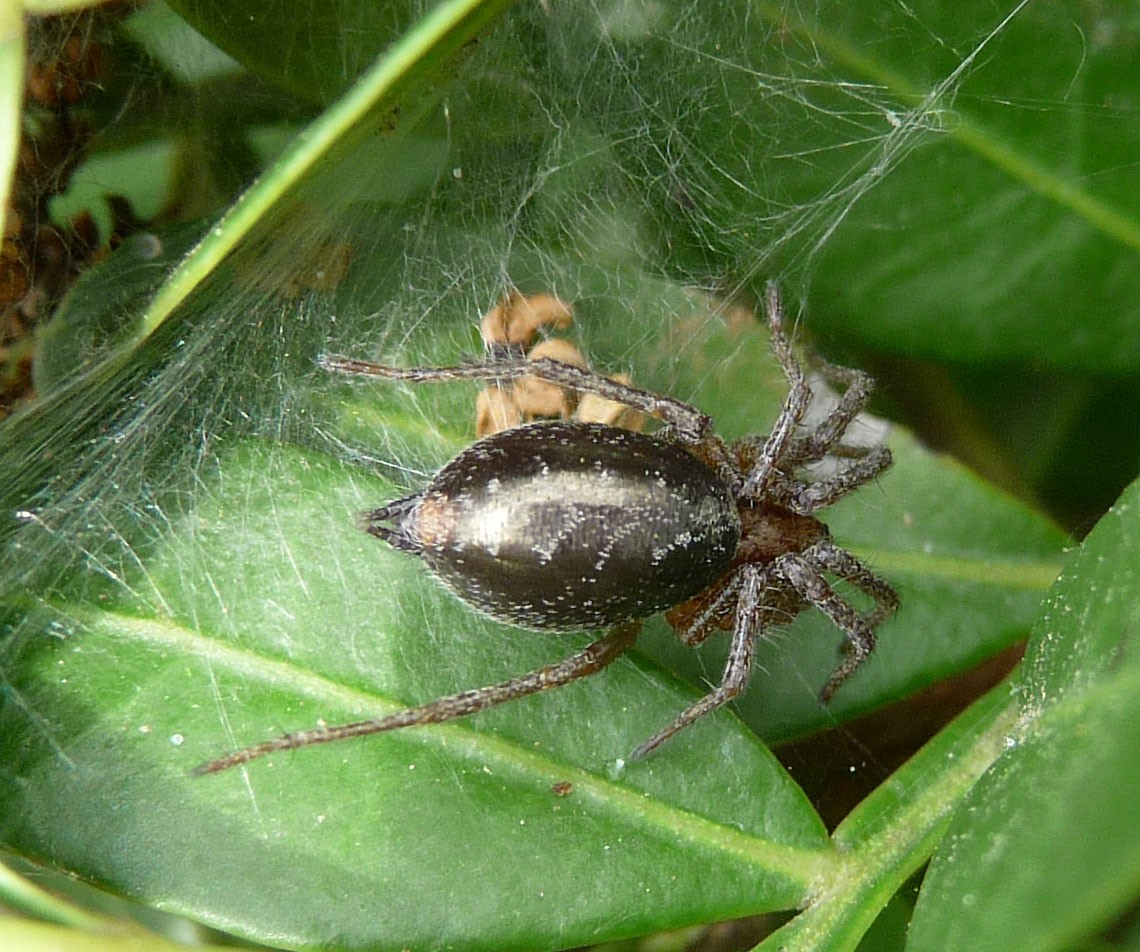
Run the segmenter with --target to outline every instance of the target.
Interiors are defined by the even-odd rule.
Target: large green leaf
[[[1134,484],[1070,558],[1038,621],[1019,682],[1022,725],[1010,734],[1008,751],[965,799],[924,884],[907,949],[979,948],[1068,949],[1133,904],[1140,886],[1140,815],[1135,796],[1140,774],[1134,739],[1140,711],[1140,676],[1136,648],[1140,614],[1137,586],[1140,575],[1140,484]]]
[[[552,44],[587,110],[641,179],[661,186],[645,196],[653,205],[665,255],[673,266],[704,275],[711,263],[754,284],[771,268],[797,270],[810,261],[814,317],[830,336],[872,342],[875,350],[964,362],[1031,361],[1041,366],[1135,371],[1140,364],[1139,268],[1140,200],[1130,171],[1140,140],[1133,114],[1103,109],[1103,103],[1136,96],[1140,75],[1136,46],[1119,40],[1135,28],[1135,7],[1124,0],[1082,9],[1065,3],[994,4],[985,0],[927,5],[919,18],[908,5],[831,3],[808,8],[741,1],[716,4],[657,4],[631,15],[629,5],[556,8]]]
[[[798,904],[827,844],[817,817],[770,754],[740,729],[721,724],[718,755],[733,765],[731,775],[697,768],[700,750],[615,772],[614,762],[683,705],[687,696],[676,688],[646,691],[647,670],[630,663],[606,678],[461,724],[284,755],[219,777],[193,778],[189,769],[230,746],[273,735],[284,728],[373,716],[449,688],[492,680],[568,651],[566,644],[491,626],[434,588],[414,584],[420,568],[354,529],[351,511],[393,493],[390,485],[338,464],[254,443],[226,453],[203,486],[201,503],[180,520],[134,581],[170,613],[160,618],[66,604],[40,605],[23,620],[60,636],[25,640],[21,658],[8,660],[9,688],[20,704],[6,706],[2,729],[3,841],[140,898],[255,938],[308,947],[527,947],[584,940]],[[123,849],[123,843],[150,841],[163,849]],[[470,888],[473,876],[494,890]]]
[[[96,602],[59,598],[9,605],[20,651],[5,663],[15,697],[4,722],[4,842],[114,888],[251,937],[297,945],[526,947],[572,942],[797,905],[830,853],[817,818],[773,758],[727,714],[698,725],[646,762],[619,769],[619,761],[696,694],[640,661],[623,662],[589,682],[452,725],[285,754],[226,775],[194,779],[188,771],[203,760],[287,730],[372,716],[445,693],[502,679],[564,655],[582,643],[509,629],[481,619],[440,588],[418,564],[356,530],[352,513],[400,495],[405,488],[314,452],[247,439],[216,452],[181,511],[170,508],[162,535],[135,548],[138,564]],[[901,437],[895,443],[907,478],[867,490],[865,506],[855,497],[842,532],[903,589],[904,607],[872,662],[828,713],[814,699],[836,655],[837,631],[795,629],[763,652],[754,695],[786,698],[790,711],[756,718],[761,729],[792,734],[928,682],[1001,646],[1026,627],[1034,590],[1046,585],[1060,537],[1054,530],[966,478],[934,506],[928,486],[953,470]],[[410,461],[448,456],[472,425],[472,387],[412,390],[342,384],[318,376],[312,404],[330,404],[335,446],[353,443]],[[759,329],[727,333],[705,315],[706,328],[689,338],[689,368],[717,367],[720,386],[703,406],[725,408],[729,432],[753,416],[770,420],[783,385]],[[114,850],[128,830],[151,837],[173,825],[196,833],[158,853]],[[687,296],[647,279],[628,288],[679,309]],[[296,879],[265,881],[254,870],[271,866],[303,869]],[[729,382],[735,374],[763,384],[746,404]],[[956,520],[937,516],[943,507],[988,529],[962,537]],[[468,887],[473,856],[496,897]],[[620,326],[644,342],[651,316]],[[668,361],[676,386],[686,389],[689,373]],[[632,915],[648,895],[661,896],[642,917]],[[566,799],[553,792],[561,781],[573,785]]]

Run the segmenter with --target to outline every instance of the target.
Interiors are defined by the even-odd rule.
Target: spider
[[[522,425],[487,436],[460,453],[420,491],[360,515],[361,528],[395,548],[421,558],[433,575],[468,604],[496,619],[544,633],[607,628],[600,638],[567,658],[501,683],[459,693],[376,719],[295,732],[221,756],[196,768],[197,774],[215,773],[277,751],[458,718],[565,684],[602,670],[634,645],[643,619],[661,611],[684,644],[697,646],[719,629],[732,631],[730,653],[719,685],[634,750],[630,760],[643,758],[684,728],[738,696],[749,683],[756,646],[770,629],[787,623],[808,605],[820,609],[844,633],[844,655],[820,692],[824,703],[872,655],[877,627],[899,608],[894,589],[836,543],[815,513],[880,475],[892,462],[888,449],[844,443],[844,435],[867,401],[874,382],[863,372],[819,362],[819,373],[844,393],[823,420],[806,432],[801,425],[813,394],[787,338],[778,287],[770,282],[765,293],[771,345],[791,388],[770,433],[727,443],[712,432],[712,419],[688,404],[556,360],[493,355],[489,362],[454,367],[399,369],[326,354],[319,362],[328,372],[418,383],[453,380],[511,381],[530,376],[581,393],[593,393],[660,419],[666,425],[654,435],[574,420]],[[874,606],[861,613],[832,588],[831,575],[867,595]],[[802,468],[828,457],[841,463],[834,473],[811,482],[800,475]]]

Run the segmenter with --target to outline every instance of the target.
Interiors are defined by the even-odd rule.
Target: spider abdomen
[[[517,427],[479,440],[448,463],[422,492],[365,515],[367,531],[423,558],[435,575],[465,601],[496,619],[537,630],[560,631],[605,627],[651,615],[684,601],[713,583],[729,568],[741,535],[740,517],[730,490],[709,466],[672,441],[605,425],[564,422]]]

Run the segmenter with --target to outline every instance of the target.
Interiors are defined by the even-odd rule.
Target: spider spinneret
[[[394,368],[326,354],[319,362],[328,372],[416,383],[451,380],[518,381],[532,379],[618,403],[664,422],[665,429],[649,435],[602,423],[567,420],[510,427],[482,438],[443,467],[423,490],[361,515],[361,528],[398,549],[416,555],[455,595],[491,617],[540,632],[608,628],[603,636],[572,656],[502,683],[455,694],[377,719],[299,731],[224,755],[195,769],[197,774],[218,772],[277,751],[458,718],[599,672],[635,644],[642,619],[661,611],[685,645],[698,645],[719,629],[733,632],[728,660],[720,684],[633,751],[631,759],[644,757],[685,727],[737,697],[749,682],[756,647],[768,629],[785,624],[810,605],[822,610],[843,633],[845,654],[820,692],[824,702],[872,655],[877,627],[899,608],[893,588],[835,542],[815,513],[880,475],[891,463],[890,450],[843,442],[848,429],[867,403],[874,381],[862,372],[819,362],[821,376],[844,389],[833,409],[809,431],[801,426],[813,394],[786,335],[778,288],[770,282],[765,297],[773,350],[789,382],[789,393],[770,433],[727,443],[711,431],[711,418],[688,404],[547,356],[530,359],[506,348],[484,363],[442,368]],[[862,614],[833,588],[829,575],[868,595],[874,607]],[[811,482],[800,475],[801,468],[829,457],[841,462],[833,474]]]

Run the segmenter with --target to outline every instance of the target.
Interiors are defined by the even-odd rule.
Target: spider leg
[[[680,641],[687,646],[693,647],[703,643],[715,631],[715,623],[731,600],[738,599],[741,584],[740,573],[732,573],[728,580],[717,584],[714,596],[706,602],[698,613],[681,628],[673,628]],[[670,613],[667,612],[665,617],[669,618]]]
[[[416,725],[438,723],[473,714],[503,703],[561,686],[600,671],[626,652],[635,642],[640,630],[640,621],[615,626],[601,638],[568,658],[498,684],[455,694],[379,718],[289,733],[268,741],[232,752],[194,768],[193,775],[202,775],[220,772],[274,752],[368,735]]]
[[[394,380],[405,380],[413,383],[455,380],[494,380],[503,381],[534,377],[575,391],[592,393],[623,404],[664,421],[682,441],[697,444],[711,428],[711,418],[696,408],[679,400],[621,383],[596,372],[549,358],[531,360],[518,357],[459,366],[428,368],[400,368],[374,364],[346,357],[324,354],[317,360],[322,369],[334,373]]]
[[[829,539],[823,539],[811,547],[812,556],[834,574],[855,587],[871,598],[876,604],[876,608],[864,618],[865,623],[875,629],[899,609],[898,595],[889,584],[877,576],[865,565],[852,554]]]
[[[860,457],[855,457],[852,462],[829,477],[815,482],[805,482],[777,474],[769,488],[769,493],[773,500],[801,514],[810,514],[829,506],[856,489],[877,477],[891,465],[892,455],[886,447],[871,447]]]
[[[793,353],[790,341],[783,328],[783,312],[777,285],[770,281],[766,288],[766,304],[771,335],[771,346],[788,380],[790,388],[782,409],[751,471],[744,481],[742,492],[747,498],[756,499],[763,495],[779,464],[783,462],[794,439],[795,432],[811,400],[811,393],[805,376]]]
[[[846,636],[845,655],[830,676],[820,695],[822,701],[828,702],[836,691],[870,656],[875,646],[875,628],[898,608],[898,600],[895,592],[853,556],[826,540],[822,540],[801,553],[787,553],[772,564],[807,602],[822,610]],[[822,574],[821,568],[843,578],[875,600],[876,608],[867,616],[862,615],[838,594]]]
[[[728,660],[720,683],[717,688],[684,711],[670,724],[637,747],[630,756],[630,760],[637,760],[646,756],[677,733],[700,718],[718,709],[744,691],[750,678],[755,646],[759,632],[763,570],[758,566],[750,564],[741,568],[742,579],[739,588],[733,637]]]
[[[874,388],[874,381],[871,376],[861,371],[836,365],[817,357],[813,361],[822,377],[832,386],[845,388],[837,403],[823,420],[808,433],[796,439],[793,452],[799,461],[818,460],[831,452],[840,441],[854,420],[864,409]]]

